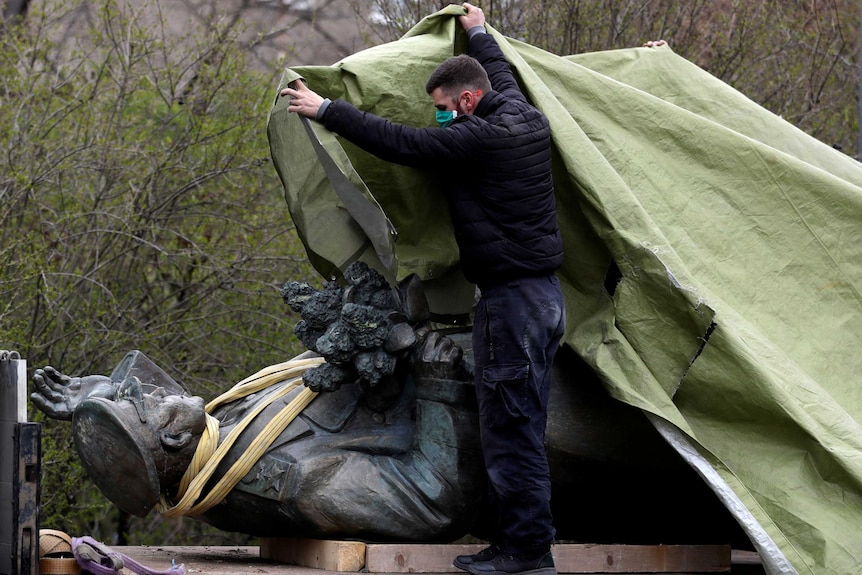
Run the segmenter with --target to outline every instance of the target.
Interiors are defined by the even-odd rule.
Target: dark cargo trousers
[[[473,346],[482,449],[489,480],[489,517],[484,518],[498,532],[490,534],[505,552],[520,555],[537,555],[548,550],[555,536],[550,507],[551,486],[549,469],[544,443],[551,378],[551,366],[565,328],[565,308],[558,278],[551,276],[520,279],[493,286],[482,286],[473,327]]]

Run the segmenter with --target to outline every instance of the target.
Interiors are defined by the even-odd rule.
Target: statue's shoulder
[[[342,430],[356,412],[362,395],[360,386],[356,384],[342,386],[337,392],[327,393],[322,393],[315,398],[303,411],[300,417],[331,433],[337,433]]]

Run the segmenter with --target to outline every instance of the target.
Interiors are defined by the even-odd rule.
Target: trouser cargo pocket
[[[529,407],[530,397],[528,385],[530,366],[526,363],[507,364],[486,366],[482,373],[482,392],[480,402],[480,414],[490,427],[503,427],[518,422],[529,420],[531,411]]]

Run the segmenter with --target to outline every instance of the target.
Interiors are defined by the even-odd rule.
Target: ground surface
[[[258,546],[237,546],[215,547],[206,546],[184,547],[157,547],[135,546],[133,547],[113,547],[112,550],[126,555],[152,569],[168,569],[174,560],[177,565],[183,564],[187,574],[211,575],[222,574],[244,575],[248,574],[271,575],[335,575],[337,572],[277,563],[260,558]],[[755,554],[744,552],[734,552],[732,557],[733,563],[731,573],[735,575],[763,575],[764,572]],[[127,574],[132,572],[124,570]]]

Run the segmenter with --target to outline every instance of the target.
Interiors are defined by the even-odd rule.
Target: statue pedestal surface
[[[484,545],[474,544],[367,544],[349,541],[329,541],[288,538],[262,539],[261,546],[128,546],[111,548],[155,569],[169,568],[172,560],[185,566],[186,572],[202,575],[252,575],[325,575],[359,571],[384,575],[399,573],[463,573],[452,566],[451,561],[458,554],[478,551]],[[722,573],[762,575],[764,571],[755,553],[731,550],[730,546],[714,545],[630,545],[558,544],[553,547],[558,572],[586,574],[611,573],[652,573],[677,574]],[[356,553],[364,549],[364,568],[352,564],[353,571],[339,571],[329,567],[340,556],[344,567],[349,567],[345,556]],[[274,554],[282,557],[317,556],[311,561],[328,567],[290,564],[277,560]]]

